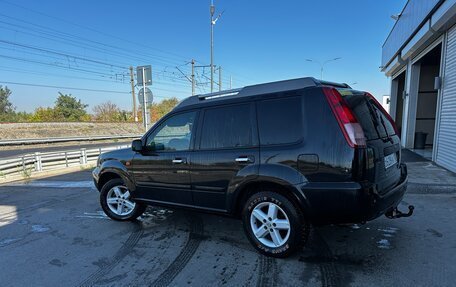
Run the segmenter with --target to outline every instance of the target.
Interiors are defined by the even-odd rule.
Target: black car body
[[[319,81],[312,78],[297,79],[250,86],[237,90],[191,97],[184,100],[150,129],[139,141],[134,141],[131,149],[119,150],[102,154],[93,175],[96,186],[100,191],[109,180],[121,179],[133,201],[142,204],[190,208],[242,217],[250,196],[262,191],[274,192],[287,199],[304,219],[300,224],[356,223],[372,220],[396,208],[405,193],[407,181],[407,168],[401,161],[400,140],[393,121],[373,97],[368,93],[352,90],[348,85]],[[282,249],[256,247],[265,254],[283,256]]]

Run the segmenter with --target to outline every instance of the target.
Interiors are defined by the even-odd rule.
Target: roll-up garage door
[[[440,123],[438,129],[436,161],[438,164],[456,173],[456,25],[448,31],[444,69],[444,75],[443,88],[441,94]]]

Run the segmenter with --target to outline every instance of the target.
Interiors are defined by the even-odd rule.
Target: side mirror
[[[141,152],[143,149],[143,145],[141,140],[139,139],[135,139],[137,140],[133,140],[132,143],[131,147],[133,151],[137,152]]]

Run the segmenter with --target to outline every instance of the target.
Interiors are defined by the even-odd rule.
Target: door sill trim
[[[192,205],[179,203],[169,202],[164,201],[154,200],[143,198],[133,198],[133,200],[148,203],[155,203],[155,204],[167,206],[172,207],[180,207],[209,211],[219,213],[224,213],[224,214],[228,213],[228,211],[224,209],[220,209],[205,207]]]

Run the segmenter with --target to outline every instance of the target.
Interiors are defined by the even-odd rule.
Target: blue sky
[[[151,88],[157,101],[172,96],[183,98],[191,94],[191,85],[178,70],[176,66],[186,75],[190,75],[189,61],[194,57],[199,65],[207,65],[209,61],[209,1],[144,1],[118,1],[98,0],[60,1],[0,0],[0,85],[7,85],[13,92],[11,99],[19,111],[31,111],[40,106],[52,106],[59,91],[63,93],[70,93],[89,105],[89,111],[97,104],[110,100],[125,109],[131,109],[130,86],[128,80],[128,66],[152,64],[154,83]],[[370,91],[378,97],[389,93],[388,79],[380,72],[381,47],[394,23],[390,15],[399,13],[405,4],[406,0],[298,1],[263,1],[215,0],[217,12],[225,12],[215,26],[215,64],[222,66],[223,87],[227,88],[231,75],[234,87],[263,82],[306,76],[320,77],[320,66],[305,59],[322,61],[337,57],[342,58],[325,66],[324,79],[352,84],[354,88]],[[209,69],[197,68],[198,92],[208,91]],[[55,88],[27,86],[10,83],[35,84],[68,88]],[[75,90],[70,88],[110,91],[104,92]]]

